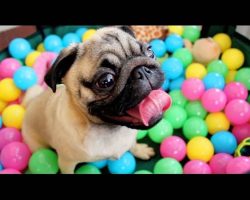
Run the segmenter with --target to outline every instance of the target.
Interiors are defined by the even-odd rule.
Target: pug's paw
[[[136,157],[143,160],[147,160],[151,158],[151,157],[155,155],[155,152],[153,148],[148,146],[147,144],[138,144],[138,143],[131,149],[131,153]]]

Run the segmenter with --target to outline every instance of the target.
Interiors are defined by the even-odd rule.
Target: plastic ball
[[[186,154],[186,145],[185,141],[181,138],[177,136],[171,136],[165,139],[164,139],[160,146],[160,153],[162,157],[168,157],[176,159],[177,161],[181,161],[185,158]]]
[[[40,43],[37,47],[36,49],[37,51],[43,53],[41,52],[45,52],[45,50],[44,43]]]
[[[105,167],[106,165],[107,167],[108,160],[98,160],[100,161],[90,162],[89,164],[94,166],[98,168],[99,169],[101,169]]]
[[[14,75],[13,79],[15,84],[18,88],[22,90],[26,90],[36,84],[38,79],[37,75],[34,69],[26,66],[21,66],[14,74]]]
[[[2,117],[0,115],[0,128],[2,128]]]
[[[180,90],[185,79],[183,76],[181,76],[171,81],[169,87],[171,91],[174,90]]]
[[[57,154],[53,151],[49,149],[42,148],[34,152],[30,158],[29,163],[29,168],[32,174],[57,174],[58,170],[59,172],[58,162],[58,158]]]
[[[0,174],[21,174],[21,172],[19,172],[19,171],[14,169],[10,169],[8,168],[9,169],[4,169],[0,171]]]
[[[185,97],[189,100],[197,100],[201,97],[204,92],[205,88],[203,83],[200,79],[194,78],[189,78],[184,81],[182,85],[182,92]]]
[[[80,38],[77,34],[73,33],[69,33],[65,34],[62,40],[64,47],[67,47],[71,44],[75,43],[79,43],[81,42]]]
[[[185,107],[185,105],[186,105],[188,101],[184,96],[181,91],[182,90],[174,90],[169,93],[169,94],[172,100],[172,105],[176,105],[178,106]]]
[[[139,140],[144,138],[144,136],[145,138],[148,133],[148,131],[146,130],[138,130],[136,139]]]
[[[14,79],[9,78],[5,78],[0,81],[0,100],[7,102],[10,102],[15,100],[19,98],[21,94],[21,90],[18,88],[16,86],[13,80]]]
[[[54,48],[53,52],[59,54],[60,54],[60,52],[65,48],[63,46],[59,46],[59,47]]]
[[[199,136],[203,136],[206,137],[208,133],[207,125],[206,124],[204,120],[198,117],[190,117],[190,118],[186,120],[183,126],[183,133],[186,139],[190,140],[195,137]]]
[[[182,36],[184,39],[188,39],[190,41],[194,43],[200,36],[200,29],[196,26],[186,26],[185,28],[184,26],[184,31]]]
[[[228,49],[223,53],[221,58],[222,60],[227,66],[229,70],[236,70],[241,67],[244,63],[244,55],[241,50],[234,48],[230,48],[232,49]]]
[[[176,160],[172,158],[164,158],[157,161],[157,162],[154,167],[154,171],[153,169],[154,174],[183,174],[183,170],[181,164]]]
[[[243,68],[238,71],[235,76],[235,81],[240,82],[245,85],[248,90],[250,90],[250,69],[249,67],[247,68]]]
[[[83,34],[82,39],[83,43],[84,42],[90,39],[96,32],[96,30],[94,29],[89,29]]]
[[[15,128],[17,129],[21,129],[24,116],[25,112],[25,110],[21,105],[13,104],[14,105],[9,105],[9,106],[5,108],[2,114],[3,124],[7,127]]]
[[[108,163],[108,169],[111,174],[131,174],[135,171],[136,165],[136,161],[134,157],[130,152],[125,152],[120,158],[116,160],[109,160]]]
[[[150,44],[152,48],[152,50],[154,53],[156,57],[163,57],[165,55],[166,51],[166,47],[164,41],[159,39],[155,39],[151,41]]]
[[[63,46],[62,41],[60,37],[56,35],[49,35],[45,38],[44,42],[44,46],[46,50],[47,51],[51,51],[53,52],[56,48],[61,47]]]
[[[13,128],[4,128],[0,130],[0,151],[2,150],[4,146],[8,144],[16,141],[20,142],[22,141],[22,137],[20,132],[17,129]]]
[[[160,143],[166,138],[172,135],[173,133],[173,128],[170,122],[164,119],[163,119],[154,126],[148,130],[148,135],[151,140],[156,143]]]
[[[237,72],[236,70],[229,70],[227,75],[226,78],[226,82],[227,84],[231,82],[235,81],[235,79]]]
[[[207,71],[208,73],[213,72],[218,73],[224,77],[225,78],[227,77],[228,73],[228,68],[225,63],[222,62],[224,61],[218,60],[214,60],[210,62],[207,66]]]
[[[15,71],[21,66],[19,62],[16,59],[12,58],[7,58],[3,60],[2,61],[0,65],[0,78],[12,78]]]
[[[188,162],[187,162],[184,167],[183,172],[184,170],[184,174],[210,174],[212,173],[211,170],[210,166],[206,163],[202,161],[198,160],[193,160]]]
[[[185,107],[186,113],[187,111],[187,116],[190,117],[199,117],[203,119],[206,117],[207,113],[207,112],[202,105],[200,101],[190,101],[190,103],[189,101]]]
[[[167,53],[162,57],[157,57],[157,59],[160,63],[161,65],[167,58],[168,60],[169,55]]]
[[[3,169],[3,167],[1,163],[0,164],[0,171],[4,170]]]
[[[205,69],[205,66],[199,63],[193,63],[189,65],[186,70],[185,75],[187,79],[190,78],[194,78],[203,79],[204,75],[205,77],[207,73],[206,67]]]
[[[182,37],[176,34],[172,34],[168,36],[165,40],[166,50],[171,53],[172,53],[179,49],[183,47],[184,43],[183,44],[183,39],[181,38]]]
[[[34,51],[30,52],[27,56],[25,60],[25,64],[30,67],[32,67],[35,63],[36,59],[41,55],[41,52],[37,51]]]
[[[27,145],[23,143],[19,142],[13,142],[8,144],[2,149],[1,154],[1,162],[5,169],[6,168],[12,168],[21,171],[25,169],[28,165],[29,159],[31,155],[31,153]]]
[[[26,39],[20,38],[15,38],[17,39],[13,39],[10,43],[8,49],[11,56],[18,59],[24,59],[32,49],[30,44]]]
[[[225,81],[223,76],[219,74],[214,72],[211,72],[209,73],[204,77],[203,82],[207,91],[209,89],[215,88],[223,90],[225,86]]]
[[[177,26],[169,25],[171,26],[167,26],[170,33],[177,34],[181,36],[182,36],[184,30],[183,26]]]
[[[224,153],[233,154],[237,147],[237,141],[234,135],[231,133],[227,131],[221,131],[216,133],[211,137],[211,141],[214,147],[215,152],[218,153]]]
[[[226,168],[226,173],[229,174],[243,174],[249,171],[250,169],[250,158],[243,156],[239,156],[241,157],[232,158],[234,159],[230,160]]]
[[[193,59],[192,53],[191,53],[189,49],[185,48],[181,48],[177,50],[173,53],[173,57],[179,59],[182,63],[184,68],[185,68],[192,63]]]
[[[206,118],[205,121],[206,123],[208,128],[208,132],[211,134],[213,134],[220,131],[224,131],[229,130],[230,126],[230,123],[226,116],[223,112],[216,112],[212,113],[209,113]]]
[[[170,83],[168,79],[165,79],[164,84],[163,82],[162,88],[164,91],[168,90]]]
[[[84,27],[77,29],[75,33],[77,34],[79,38],[82,38],[83,35],[88,29]]]
[[[238,125],[234,126],[232,130],[232,132],[236,138],[238,143],[242,142],[245,139],[249,137],[250,137],[250,123],[244,123],[246,124]]]
[[[183,65],[179,59],[175,58],[170,58],[166,60],[165,60],[162,65],[162,71],[164,72],[165,76],[165,78],[170,79],[174,79],[178,77],[182,74],[184,69],[183,66]]]
[[[87,164],[85,165],[84,165],[78,168],[75,172],[75,174],[101,174],[100,170],[95,166],[91,164]]]
[[[177,129],[182,127],[184,123],[187,118],[187,114],[185,110],[185,109],[180,106],[178,106],[174,105],[170,107],[164,114],[164,118],[169,122],[170,122],[170,123],[174,129]]]
[[[234,99],[239,99],[246,100],[248,96],[248,91],[246,87],[242,83],[238,82],[232,82],[228,84],[227,84],[224,90],[225,93],[227,97],[227,100],[228,102]]]
[[[216,89],[210,89],[206,91],[205,91],[201,98],[201,101],[204,108],[209,112],[218,112],[224,109],[225,105],[226,105],[227,99],[225,94],[222,90]]]
[[[147,170],[139,170],[134,173],[135,174],[153,174],[153,173]]]
[[[223,153],[217,153],[219,154],[215,154],[212,158],[209,163],[209,165],[211,169],[213,174],[226,174],[226,168],[228,164],[233,158],[233,156],[229,154]]]
[[[213,39],[220,47],[222,52],[223,52],[228,49],[231,48],[232,42],[230,37],[228,37],[230,36],[224,33],[219,33],[217,34],[213,37]]]

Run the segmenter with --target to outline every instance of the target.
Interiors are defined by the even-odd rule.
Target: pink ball
[[[206,163],[202,161],[198,160],[194,160],[187,162],[184,167],[183,172],[184,170],[184,174],[210,174],[212,173],[209,165]]]
[[[0,68],[0,77],[3,78],[12,78],[14,73],[15,73],[15,72],[21,65],[16,59],[12,58],[8,58],[4,59],[1,63]]]
[[[1,162],[5,169],[6,168],[12,168],[20,171],[25,169],[27,167],[29,159],[31,155],[31,153],[27,145],[23,143],[19,142],[13,142],[8,144],[2,149],[1,156]]]
[[[234,126],[232,130],[232,132],[236,138],[238,143],[238,144],[246,138],[250,137],[250,124],[246,123],[245,124],[239,125]]]
[[[227,104],[225,108],[225,112],[226,116],[230,122],[234,125],[239,125],[247,123],[250,119],[250,107],[249,103],[244,100],[237,99],[233,99],[235,100],[232,100]]]
[[[8,168],[9,169],[5,169],[1,171],[0,170],[0,174],[21,174],[19,171],[14,169]]]
[[[249,170],[250,172],[250,158],[249,158],[245,156],[241,156],[234,158],[230,161],[229,162],[226,168],[226,173],[229,174],[243,174],[248,172]]]
[[[214,89],[210,89],[204,92],[201,99],[203,107],[209,112],[218,112],[224,109],[227,100],[226,96],[223,91],[222,91],[218,89],[212,88]]]
[[[227,97],[228,102],[234,99],[239,99],[246,100],[248,96],[248,91],[246,87],[242,83],[238,82],[232,82],[228,84],[227,84],[225,88],[224,87],[224,91]]]
[[[209,164],[213,174],[226,174],[226,168],[228,164],[233,158],[234,157],[229,154],[223,153],[219,153],[215,155],[214,155],[210,161],[210,163]]]
[[[0,130],[0,151],[2,150],[4,146],[15,141],[19,141],[20,142],[22,141],[22,137],[20,132],[18,132],[20,131],[14,128],[4,128]]]
[[[171,136],[163,140],[160,146],[160,153],[162,157],[168,157],[176,159],[178,161],[182,161],[184,158],[186,154],[186,144],[183,139],[177,136]]]
[[[182,85],[182,92],[185,97],[189,100],[198,100],[202,95],[205,89],[203,82],[199,79],[195,78],[189,78],[184,81]]]

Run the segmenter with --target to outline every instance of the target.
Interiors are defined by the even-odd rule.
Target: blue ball
[[[0,129],[2,126],[2,117],[0,115]]]
[[[233,154],[235,151],[237,147],[237,141],[234,135],[231,133],[227,131],[220,131],[216,133],[211,137],[211,141],[214,147],[216,153],[224,153]]]
[[[16,70],[16,72],[14,74],[13,79],[16,86],[22,90],[26,90],[31,87],[37,83],[38,78],[33,68],[25,66],[23,66]]]
[[[54,48],[53,52],[58,54],[65,48],[61,46],[60,46],[55,48]]]
[[[77,29],[76,33],[81,40],[83,35],[88,29],[86,28],[81,28]]]
[[[162,88],[164,91],[168,90],[170,81],[167,79],[165,79],[164,84],[163,82]]]
[[[1,172],[4,168],[2,164],[0,162],[0,170]]]
[[[130,152],[126,152],[117,160],[109,160],[108,163],[108,169],[111,174],[132,174],[135,170],[136,165],[136,161],[134,157]]]
[[[12,40],[9,45],[8,49],[11,56],[17,59],[24,59],[32,50],[30,43],[25,39],[21,38],[15,38],[17,39]]]
[[[203,78],[203,82],[205,86],[206,91],[207,90],[213,88],[215,88],[223,90],[225,86],[225,80],[223,76],[218,73],[212,72],[210,73],[209,73]]]
[[[64,47],[66,47],[73,43],[80,43],[80,39],[78,35],[74,33],[69,33],[65,35],[64,35],[63,39],[63,43]]]
[[[165,55],[166,51],[166,47],[164,41],[159,39],[154,39],[156,40],[152,40],[150,43],[151,47],[152,45],[152,50],[154,53],[156,57],[163,57]]]
[[[175,90],[181,90],[182,83],[183,83],[185,79],[184,76],[181,76],[175,79],[170,82],[170,91]]]
[[[162,69],[165,75],[165,78],[170,79],[175,79],[179,77],[183,72],[184,68],[182,63],[179,59],[175,58],[170,58],[166,60],[162,63]]]
[[[54,49],[55,49],[59,47],[62,47],[63,46],[62,41],[60,37],[56,35],[50,35],[46,37],[44,41],[44,46],[47,52],[48,51],[52,51],[53,53]]]
[[[91,162],[89,164],[93,165],[98,168],[100,169],[105,167],[106,165],[107,167],[108,160],[99,160],[101,161]]]
[[[165,41],[166,50],[171,53],[172,53],[179,49],[183,47],[184,45],[183,39],[178,35],[174,34],[172,34],[166,38]]]

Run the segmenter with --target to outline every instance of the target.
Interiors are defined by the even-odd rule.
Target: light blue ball
[[[2,126],[2,117],[0,115],[0,129]]]
[[[175,79],[170,82],[170,91],[175,90],[181,90],[181,87],[185,79],[184,76],[181,76]]]
[[[213,88],[215,88],[223,90],[225,86],[225,81],[224,77],[220,74],[219,73],[211,72],[212,73],[208,73],[203,79],[203,82],[205,86],[206,91],[207,90]]]
[[[16,86],[22,90],[26,90],[31,87],[37,83],[38,78],[33,68],[25,66],[21,66],[23,67],[18,68],[14,74],[13,79]]]
[[[237,147],[237,141],[234,135],[231,133],[227,131],[220,131],[216,133],[211,137],[211,141],[214,147],[215,151],[215,153],[224,153],[233,154],[235,151]]]
[[[59,47],[62,47],[63,46],[62,41],[60,37],[56,35],[50,35],[46,37],[44,41],[44,46],[46,51],[52,51],[53,53],[54,49],[55,49]]]
[[[182,74],[184,69],[183,66],[182,62],[179,59],[175,58],[170,58],[166,60],[162,63],[162,71],[164,72],[165,76],[165,78],[169,79],[173,80],[171,79],[175,79],[177,78]]]
[[[109,160],[108,163],[108,169],[111,174],[131,174],[135,171],[136,165],[136,161],[134,157],[130,152],[126,152],[117,160]]]
[[[164,91],[168,90],[170,81],[167,79],[165,79],[164,84],[163,82],[162,88]]]
[[[178,35],[174,34],[169,35],[165,40],[165,42],[166,50],[171,53],[172,53],[179,49],[183,47],[184,45],[183,39]]]
[[[62,46],[58,46],[60,47],[56,47],[53,51],[53,52],[58,54],[65,48]]]
[[[152,45],[152,50],[154,53],[156,57],[163,57],[165,55],[166,51],[166,47],[164,41],[159,39],[154,39],[156,40],[152,40],[150,43],[151,47]]]
[[[101,169],[105,167],[106,165],[107,167],[108,160],[99,160],[101,161],[91,162],[89,164],[93,165],[99,169]]]
[[[0,162],[0,170],[1,172],[4,168],[2,164]]]
[[[81,28],[77,29],[76,33],[81,40],[83,35],[88,29],[86,28]]]
[[[75,43],[80,43],[80,39],[78,35],[74,33],[69,33],[65,35],[64,35],[63,39],[63,43],[64,47],[68,47],[70,44]]]
[[[10,43],[8,49],[11,56],[17,59],[24,59],[32,50],[30,43],[25,39],[21,38],[15,38],[17,39],[13,39]]]

